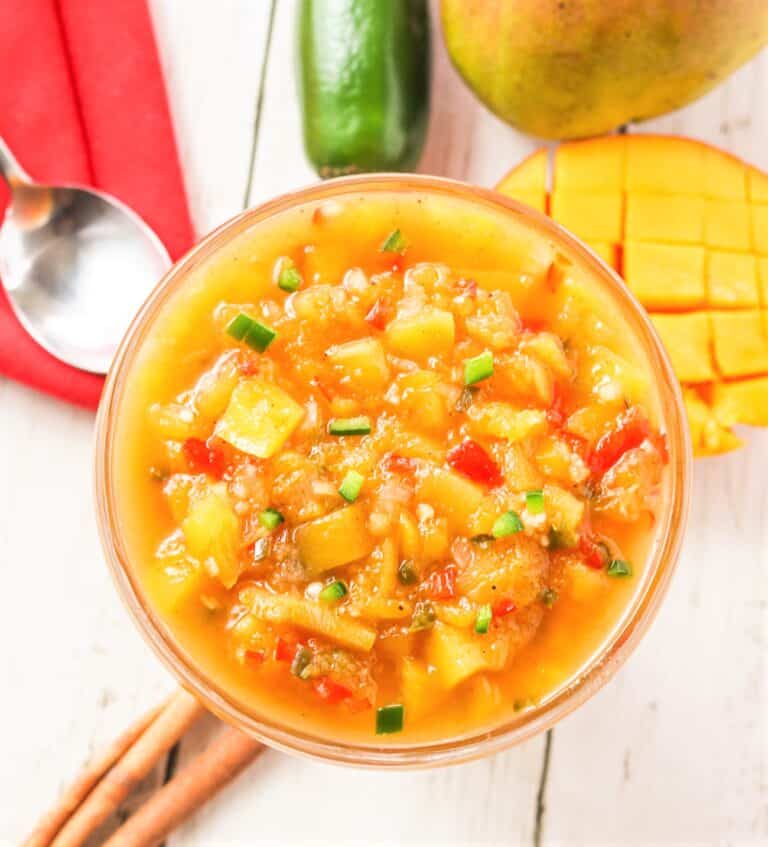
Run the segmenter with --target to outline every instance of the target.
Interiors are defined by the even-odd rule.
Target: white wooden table
[[[614,681],[552,733],[483,762],[430,772],[370,773],[314,764],[271,751],[168,842],[173,847],[308,843],[596,845],[768,844],[768,478],[768,433],[752,432],[744,452],[696,463],[692,517],[679,570],[663,610],[642,645]],[[91,498],[92,416],[0,379],[0,846],[14,845],[92,751],[174,686],[128,620],[111,586],[97,541]],[[315,180],[301,148],[293,52],[294,0],[153,0],[152,7],[195,224],[200,235],[248,205]],[[482,108],[462,85],[437,43],[433,117],[422,171],[491,185],[537,143],[502,124]],[[688,108],[635,130],[682,133],[714,143],[768,169],[768,51],[711,94]],[[181,747],[179,766],[214,732],[213,721]]]

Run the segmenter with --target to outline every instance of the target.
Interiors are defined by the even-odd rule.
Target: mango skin
[[[475,93],[493,112],[518,129],[543,138],[566,139],[600,135],[628,122],[646,119],[678,108],[704,94],[759,51],[768,41],[768,5],[765,0],[441,0],[441,16],[447,47],[455,67]]]

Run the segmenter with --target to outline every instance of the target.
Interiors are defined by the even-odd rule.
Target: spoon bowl
[[[0,231],[0,276],[15,314],[29,334],[54,357],[83,370],[106,374],[118,344],[141,304],[171,264],[167,251],[152,230],[132,210],[110,196],[97,191],[71,186],[54,187],[36,184],[28,177],[0,138],[0,171],[11,191],[11,201]]]

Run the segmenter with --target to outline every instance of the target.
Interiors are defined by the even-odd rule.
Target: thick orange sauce
[[[191,663],[247,710],[305,732],[375,744],[377,708],[403,705],[403,727],[387,743],[445,739],[492,726],[544,699],[572,679],[614,628],[638,584],[653,534],[653,513],[665,478],[663,440],[656,431],[658,397],[641,347],[618,310],[578,260],[510,216],[445,196],[383,194],[349,197],[287,212],[240,235],[191,273],[150,328],[128,378],[116,430],[118,516],[127,551],[147,600]],[[263,353],[227,331],[241,313],[278,333]],[[371,432],[333,435],[332,423],[364,416]],[[300,289],[290,293],[278,287],[281,271],[296,269]],[[468,388],[466,362],[479,356],[481,379]],[[275,527],[264,513],[270,509],[283,519]],[[350,471],[354,486],[338,492]]]

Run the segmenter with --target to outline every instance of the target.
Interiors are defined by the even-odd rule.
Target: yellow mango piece
[[[726,377],[743,377],[768,372],[768,339],[762,313],[758,310],[749,311],[711,312],[715,362],[721,374]]]
[[[631,193],[626,196],[626,215],[625,232],[627,240],[699,244],[703,242],[705,202],[703,198],[691,195],[682,195]]]
[[[757,270],[761,304],[764,308],[768,306],[768,257],[764,258],[758,256],[757,263]]]
[[[446,695],[446,690],[436,668],[412,657],[407,657],[401,660],[401,687],[402,701],[409,720],[416,721],[434,711]]]
[[[431,357],[449,353],[453,349],[455,338],[454,315],[450,312],[431,307],[427,307],[415,315],[397,317],[387,325],[385,336],[387,345],[391,351],[397,355],[423,363]]]
[[[697,194],[704,183],[705,171],[705,155],[707,148],[683,138],[661,138],[650,136],[632,136],[627,145],[625,188],[630,192],[670,193]]]
[[[750,251],[751,247],[750,207],[746,202],[733,200],[711,200],[706,201],[704,224],[704,243],[710,247],[732,250]]]
[[[471,534],[471,517],[481,504],[484,494],[481,488],[457,473],[447,469],[435,467],[417,482],[416,493],[418,500],[434,507],[438,513],[447,519],[452,531],[467,535]]]
[[[552,528],[558,532],[567,546],[574,546],[578,540],[578,530],[583,518],[585,507],[584,501],[576,497],[568,491],[556,485],[544,484],[543,491],[544,501],[546,513]]]
[[[496,190],[504,194],[515,197],[519,196],[519,192],[546,192],[548,179],[548,152],[547,148],[541,148],[530,155],[514,168],[508,172],[496,186]]]
[[[216,578],[227,588],[233,587],[240,573],[240,566],[238,552],[241,541],[240,534],[240,523],[226,490],[226,486],[221,483],[209,487],[198,496],[191,499],[187,515],[181,524],[187,551],[202,564],[208,574]]]
[[[623,271],[625,279],[631,290],[643,305],[651,309],[679,309],[696,307],[705,304],[706,290],[704,268],[704,248],[695,246],[632,242],[627,242],[625,246]]]
[[[337,510],[323,517],[301,525],[296,530],[295,538],[298,548],[299,558],[309,574],[313,576],[362,558],[370,554],[374,546],[374,541],[368,531],[366,523],[366,512],[360,503]]]
[[[227,409],[216,425],[215,434],[241,451],[260,458],[268,458],[275,454],[289,438],[304,416],[304,409],[285,392],[276,386],[258,379],[248,379],[240,382],[233,391]]]
[[[600,191],[620,191],[624,184],[626,145],[626,136],[610,136],[589,141],[562,143],[555,149],[554,162],[553,185],[555,190]]]
[[[398,404],[410,424],[427,432],[441,431],[447,425],[448,411],[446,399],[439,389],[442,380],[435,372],[427,370],[420,370],[397,377]]]
[[[620,270],[618,256],[618,246],[614,244],[610,244],[603,242],[599,242],[588,240],[587,243],[591,250],[610,267],[615,270]]]
[[[693,389],[684,389],[683,394],[691,436],[694,455],[699,456],[710,456],[728,452],[740,448],[742,444],[741,440],[728,429],[722,426],[711,409]]]
[[[623,357],[600,344],[589,347],[587,353],[581,357],[579,371],[583,379],[586,375],[585,382],[592,383],[592,393],[597,401],[603,403],[610,403],[624,399],[632,403],[640,403],[648,388],[648,379],[645,373]]]
[[[752,219],[752,236],[755,251],[762,255],[768,255],[768,205],[757,205],[751,207]]]
[[[752,254],[712,251],[707,256],[706,264],[707,288],[707,300],[711,306],[725,308],[745,308],[756,307],[760,305],[756,258]]]
[[[428,636],[425,653],[427,662],[436,668],[440,680],[445,688],[452,688],[476,673],[487,670],[499,670],[504,666],[508,653],[508,644],[506,640],[493,637],[490,633],[483,635],[476,634],[471,630],[460,630],[437,620]]]
[[[623,202],[621,192],[591,193],[580,193],[562,190],[555,190],[550,197],[550,214],[552,218],[579,237],[587,240],[592,239],[597,241],[618,242],[622,237]]]
[[[674,370],[679,380],[694,383],[711,381],[715,375],[711,360],[712,334],[709,316],[706,312],[694,312],[689,314],[650,314],[651,319],[668,353]]]
[[[768,377],[761,377],[752,379],[748,379],[716,384],[712,390],[713,407],[717,418],[725,425],[731,425],[737,423],[754,426],[768,426]]]
[[[608,403],[593,403],[580,408],[569,416],[566,423],[566,430],[585,439],[589,442],[595,443],[607,432],[614,427],[618,417],[626,408],[621,399]]]
[[[716,148],[705,148],[704,159],[705,178],[704,185],[704,193],[707,197],[743,200],[747,199],[747,169],[743,161]]]
[[[326,355],[344,385],[360,391],[380,391],[389,383],[390,374],[383,347],[378,339],[368,338],[333,346],[326,351]]]
[[[548,427],[546,413],[540,410],[526,409],[520,410],[509,404],[501,402],[491,402],[483,404],[475,404],[469,408],[467,414],[471,422],[471,430],[477,434],[507,440],[511,442],[518,442],[532,435],[544,432]]]
[[[748,194],[749,198],[752,203],[768,203],[768,174],[754,168],[748,170],[747,176]]]

